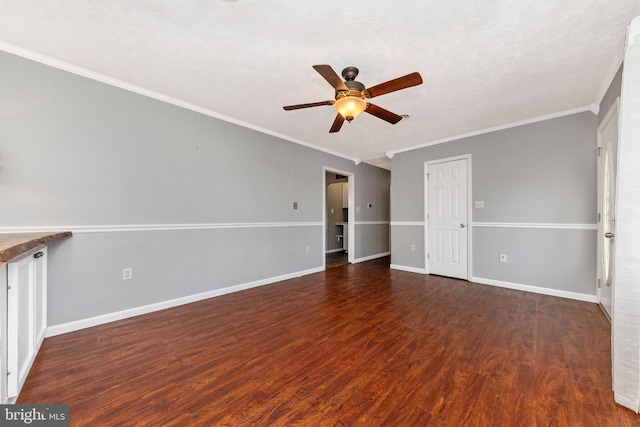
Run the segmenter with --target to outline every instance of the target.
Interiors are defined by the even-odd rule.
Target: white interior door
[[[611,319],[613,309],[612,292],[612,268],[615,254],[614,247],[615,225],[615,189],[617,158],[618,134],[618,103],[616,101],[598,129],[598,244],[598,267],[599,301]]]
[[[427,215],[428,229],[428,270],[430,274],[436,274],[450,277],[466,279],[468,274],[467,261],[468,230],[467,223],[467,158],[428,165],[428,211]]]

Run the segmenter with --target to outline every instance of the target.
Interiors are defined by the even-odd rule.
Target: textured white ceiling
[[[627,24],[640,13],[640,0],[406,0],[401,2],[337,0],[310,1],[294,0],[183,1],[167,0],[1,0],[0,5],[0,48],[16,53],[36,54],[140,87],[311,145],[384,166],[386,152],[586,106],[598,102],[620,62]],[[329,106],[285,112],[281,106],[333,99],[333,88],[311,68],[315,64],[330,64],[338,74],[350,64],[361,69],[357,80],[371,86],[418,70],[425,84],[375,98],[372,102],[395,113],[411,115],[394,126],[365,113],[333,135],[328,133],[336,112]]]

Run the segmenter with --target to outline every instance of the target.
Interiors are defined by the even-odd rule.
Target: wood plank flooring
[[[72,426],[555,426],[640,426],[640,416],[614,403],[611,387],[610,326],[597,305],[476,284],[458,280],[390,270],[388,258],[333,268],[324,272],[46,339],[17,403],[70,403]]]
[[[331,268],[335,266],[348,264],[348,254],[344,250],[340,252],[327,253],[325,256],[325,264],[326,268]]]

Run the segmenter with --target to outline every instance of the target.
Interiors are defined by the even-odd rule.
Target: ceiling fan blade
[[[348,91],[347,87],[342,80],[338,75],[332,68],[330,65],[313,65],[314,69],[337,90],[344,91]]]
[[[283,109],[287,111],[306,108],[320,106],[328,105],[332,105],[336,101],[329,100],[327,101],[317,102],[313,103],[301,104],[288,106],[284,106]]]
[[[367,103],[367,107],[364,111],[372,115],[388,122],[388,123],[395,124],[399,122],[402,118],[402,116],[396,114],[373,104]]]
[[[423,83],[421,76],[418,72],[416,72],[376,85],[365,90],[365,95],[367,98],[371,98],[417,85],[419,85]]]
[[[341,114],[337,114],[337,115],[329,132],[332,133],[338,132],[341,128],[345,120]]]

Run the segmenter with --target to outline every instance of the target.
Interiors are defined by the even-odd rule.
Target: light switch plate
[[[477,208],[484,208],[484,201],[475,201],[474,203],[474,207]]]

